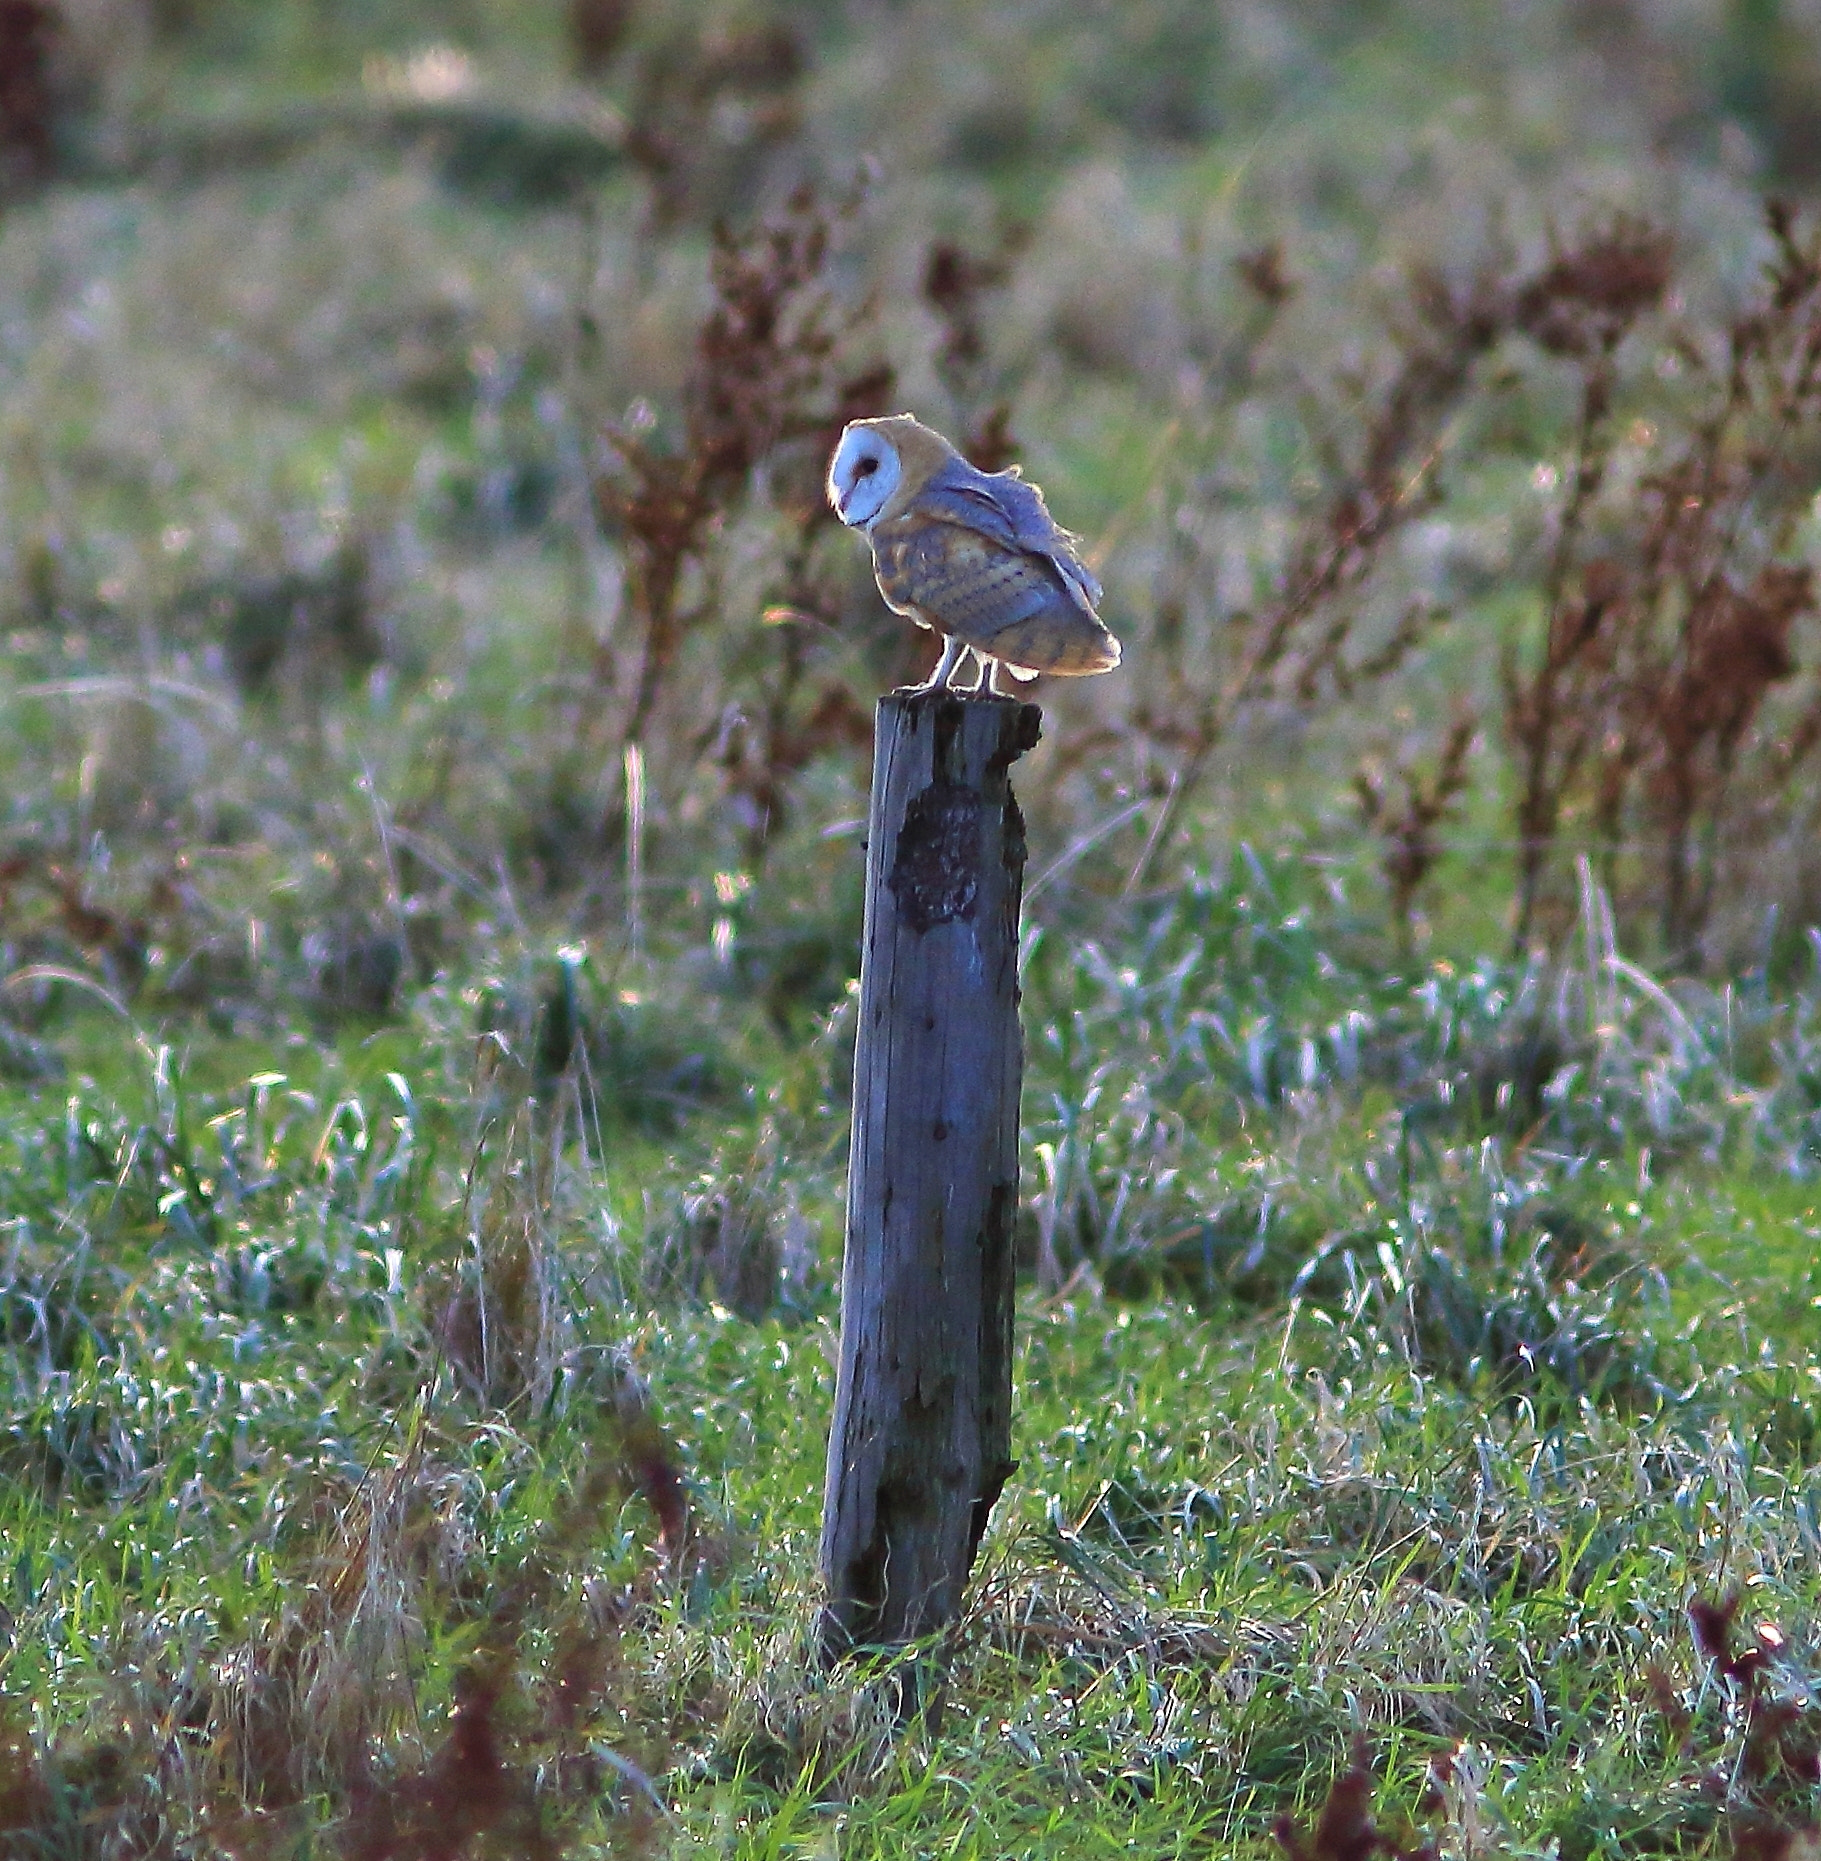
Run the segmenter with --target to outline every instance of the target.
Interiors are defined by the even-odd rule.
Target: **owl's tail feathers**
[[[1040,675],[1072,677],[1093,675],[1113,669],[1120,663],[1121,651],[1118,641],[1100,622],[1076,609],[1051,608],[999,631],[979,649],[1002,664],[1016,677],[1027,679]]]

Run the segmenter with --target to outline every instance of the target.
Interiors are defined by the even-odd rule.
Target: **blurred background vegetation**
[[[1549,946],[1575,911],[1577,857],[1593,860],[1629,942],[1680,969],[1798,954],[1818,902],[1809,754],[1821,722],[1814,671],[1815,230],[1798,203],[1821,169],[1815,24],[1794,4],[1547,7],[681,5],[229,6],[195,0],[33,0],[4,10],[0,556],[8,703],[5,935],[14,963],[75,962],[125,997],[253,1028],[289,1012],[387,1014],[413,986],[534,929],[680,954],[784,1016],[834,1000],[852,964],[858,816],[873,694],[921,669],[922,644],[881,610],[858,550],[821,512],[816,475],[830,436],[851,413],[910,405],[993,465],[1020,458],[1090,545],[1128,654],[1119,678],[1046,691],[1047,739],[1028,780],[1040,860],[1074,852],[1047,909],[1168,886],[1253,839],[1298,848],[1396,950]],[[57,991],[10,995],[22,1023]]]
[[[1319,1799],[1351,1728],[1384,1728],[1397,1801],[1447,1803],[1448,1840],[1584,1858],[1810,1828],[1811,1759],[1765,1752],[1762,1679],[1716,1612],[1691,1668],[1684,1604],[1740,1581],[1795,1634],[1821,1607],[1812,1499],[1821,1102],[1821,10],[1810,0],[567,0],[0,0],[0,1475],[0,1827],[49,1853],[292,1852],[320,1824],[349,1856],[556,1851],[556,1829],[757,1854],[834,1853],[788,1825],[837,1805],[856,1853],[904,1854],[945,1816],[1011,1853],[1062,1806],[1149,1853],[1208,1852]],[[956,1664],[947,1770],[899,1765],[880,1688],[830,1685],[809,1660],[814,1520],[835,1286],[872,701],[931,663],[820,500],[822,464],[845,418],[903,407],[1034,480],[1086,543],[1127,656],[1113,677],[1040,686],[1045,738],[1018,777],[1029,829],[1020,1453]],[[1808,1694],[1776,1725],[1815,1739]]]

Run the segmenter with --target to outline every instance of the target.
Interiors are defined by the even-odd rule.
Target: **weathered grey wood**
[[[1038,740],[1041,711],[1016,700],[935,690],[891,693],[878,706],[870,818],[837,1398],[829,1445],[821,1559],[828,1597],[824,1640],[829,1649],[904,1644],[953,1620],[993,1504],[1015,1464],[1011,1457],[1013,1250],[1022,1051],[1018,1017],[1017,950],[1025,839],[1008,768]]]

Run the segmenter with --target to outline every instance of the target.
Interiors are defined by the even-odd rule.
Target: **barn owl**
[[[1120,662],[1120,646],[1095,613],[1102,587],[1075,554],[1077,540],[1051,519],[1039,490],[1013,469],[989,475],[970,465],[945,439],[907,414],[851,422],[841,436],[829,468],[827,494],[841,521],[869,537],[879,589],[893,610],[946,637],[941,658],[925,689],[949,685],[964,654],[971,649],[982,669],[972,689],[994,691],[999,666],[1026,681],[1044,673],[1078,677],[1110,670]]]

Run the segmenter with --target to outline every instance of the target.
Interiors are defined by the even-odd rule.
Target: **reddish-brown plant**
[[[1566,822],[1583,820],[1599,846],[1607,886],[1653,908],[1667,955],[1692,960],[1709,921],[1725,852],[1777,820],[1793,779],[1821,740],[1821,675],[1798,661],[1796,626],[1818,609],[1812,569],[1794,554],[1794,534],[1814,491],[1804,465],[1821,443],[1821,239],[1799,240],[1789,211],[1773,204],[1766,215],[1773,250],[1758,294],[1713,335],[1667,320],[1653,327],[1652,407],[1623,419],[1619,346],[1665,303],[1672,270],[1669,242],[1628,220],[1589,234],[1520,294],[1522,329],[1578,373],[1579,418],[1543,594],[1541,633],[1532,648],[1507,647],[1503,667],[1505,733],[1517,760],[1519,865],[1515,933],[1521,948],[1537,928]],[[1627,846],[1650,847],[1657,872],[1625,891]],[[1620,439],[1641,456],[1623,484],[1611,472]]]
[[[570,0],[568,11],[568,32],[571,51],[577,72],[586,79],[599,79],[608,74],[622,49],[637,16],[637,0]]]
[[[1285,563],[1262,602],[1229,618],[1234,647],[1212,684],[1179,677],[1166,705],[1142,710],[1135,721],[1155,740],[1175,748],[1176,762],[1130,886],[1146,883],[1184,810],[1205,779],[1216,749],[1245,708],[1274,700],[1307,709],[1328,694],[1343,696],[1395,669],[1440,616],[1429,606],[1412,606],[1383,646],[1353,658],[1360,597],[1392,540],[1438,501],[1442,429],[1474,388],[1478,365],[1509,327],[1515,312],[1511,284],[1489,266],[1460,283],[1420,269],[1410,280],[1410,313],[1393,338],[1391,360],[1348,441],[1320,439],[1326,484],[1299,524]],[[1254,354],[1295,292],[1276,247],[1243,258],[1239,273],[1260,307],[1247,350],[1223,363],[1222,374],[1240,385],[1252,380]],[[1171,598],[1166,590],[1159,616],[1165,646],[1168,642]],[[1193,563],[1181,565],[1191,575],[1205,572]]]
[[[1645,1676],[1653,1699],[1686,1765],[1678,1783],[1691,1827],[1704,1830],[1719,1814],[1731,1853],[1758,1861],[1782,1861],[1793,1855],[1811,1853],[1820,1835],[1810,1809],[1821,1777],[1821,1719],[1800,1673],[1779,1680],[1779,1667],[1787,1662],[1785,1637],[1774,1625],[1760,1621],[1747,1639],[1738,1634],[1742,1595],[1736,1591],[1718,1601],[1698,1596],[1688,1606],[1690,1630],[1697,1651],[1724,1683],[1729,1700],[1719,1741],[1704,1733],[1668,1675],[1654,1666]]]
[[[594,483],[601,520],[622,540],[627,568],[626,603],[633,643],[630,666],[604,647],[595,667],[597,685],[622,691],[617,748],[645,744],[687,641],[702,627],[734,628],[743,645],[732,657],[738,700],[716,713],[675,718],[673,735],[719,764],[747,826],[748,850],[755,863],[785,818],[791,777],[819,753],[863,743],[866,718],[842,682],[820,666],[813,642],[837,617],[815,568],[816,541],[832,520],[821,492],[821,467],[846,421],[887,410],[894,375],[870,354],[871,305],[843,301],[831,270],[840,238],[861,207],[858,193],[833,202],[804,187],[779,214],[742,236],[718,232],[711,268],[713,303],[696,336],[692,365],[675,420],[622,421],[607,432],[607,462]],[[777,598],[743,625],[725,612],[718,575],[720,538],[728,521],[746,507],[761,469],[786,530],[772,577]],[[616,767],[621,758],[608,749],[595,759]]]
[[[59,15],[49,0],[0,0],[0,192],[49,178],[53,165],[56,112],[54,53],[59,31]]]
[[[1401,953],[1408,956],[1414,944],[1416,897],[1443,852],[1436,833],[1441,823],[1455,813],[1468,783],[1467,759],[1478,730],[1478,714],[1463,706],[1457,716],[1429,773],[1405,763],[1393,772],[1403,791],[1401,804],[1388,793],[1386,777],[1368,766],[1356,772],[1354,784],[1365,824],[1378,835],[1382,845],[1381,866],[1390,893],[1391,913]]]
[[[156,867],[131,905],[102,906],[92,898],[86,874],[66,867],[39,849],[23,848],[0,859],[0,936],[22,958],[59,964],[74,962],[98,971],[108,986],[129,998],[146,979],[148,952],[159,931],[181,933],[185,889],[181,880],[182,856]]]
[[[1305,1831],[1290,1815],[1279,1816],[1271,1831],[1289,1861],[1371,1861],[1382,1854],[1389,1861],[1436,1861],[1437,1851],[1434,1841],[1400,1842],[1382,1830],[1372,1814],[1373,1784],[1368,1747],[1363,1736],[1356,1734],[1351,1744],[1350,1763],[1331,1786],[1312,1831]]]
[[[857,198],[831,207],[811,188],[794,194],[785,212],[744,237],[718,232],[712,267],[714,303],[697,336],[678,437],[625,422],[609,431],[610,462],[595,484],[603,521],[625,539],[628,567],[628,603],[640,641],[623,734],[628,743],[642,742],[664,684],[689,631],[719,617],[711,597],[686,605],[682,593],[684,569],[710,551],[713,526],[744,498],[752,469],[791,444],[821,460],[847,420],[885,409],[893,373],[879,363],[851,364],[846,360],[867,310],[841,307],[832,288],[828,265],[839,224],[858,210]],[[816,498],[801,519],[806,528],[826,520]]]

